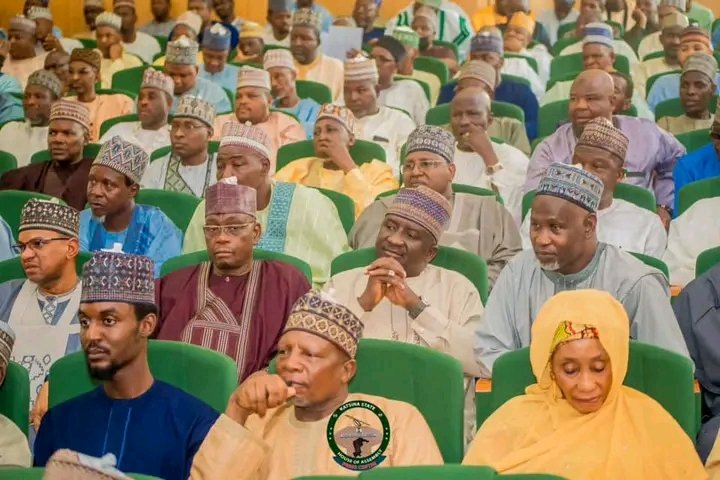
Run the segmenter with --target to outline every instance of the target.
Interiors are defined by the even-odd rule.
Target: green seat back
[[[617,183],[613,198],[618,198],[632,203],[641,208],[647,209],[652,212],[656,212],[656,201],[653,192],[641,187],[625,183]],[[530,210],[535,196],[535,190],[524,193],[522,201],[522,218],[524,219],[527,214]]]
[[[696,260],[695,271],[695,276],[696,278],[702,275],[711,269],[720,262],[720,247],[715,247],[704,251],[698,255]]]
[[[99,134],[101,139],[109,129],[115,125],[120,123],[135,122],[139,120],[137,114],[128,114],[111,118],[110,118],[102,123],[100,127]]]
[[[675,74],[680,73],[680,70],[671,70],[673,71],[668,71],[655,74],[649,77],[646,83],[645,87],[646,97],[650,92],[654,84],[660,77],[671,74]],[[659,52],[662,53],[664,56],[664,52]]]
[[[89,38],[82,38],[77,40],[82,44],[84,48],[88,48],[93,49],[97,48],[97,42],[95,39]]]
[[[712,142],[707,129],[700,129],[675,135],[676,139],[685,147],[688,153],[696,150]]]
[[[684,110],[679,98],[673,98],[660,102],[655,109],[655,115],[656,121],[664,117],[668,116],[672,117],[684,115]],[[708,106],[711,114],[714,114],[716,110],[717,100],[717,95],[712,97]]]
[[[454,43],[450,42],[435,40],[434,39],[433,44],[433,45],[441,47],[445,47],[450,48],[453,52],[455,56],[456,59],[460,59],[458,47]]]
[[[445,461],[449,463],[459,463],[463,456],[463,435],[464,383],[462,366],[456,359],[427,347],[393,341],[370,339],[363,339],[359,342],[357,357],[358,371],[349,385],[350,393],[361,393],[380,396],[409,403],[417,408],[424,417],[433,433]],[[270,371],[275,372],[275,359],[270,363]],[[392,368],[388,368],[388,359],[392,359]]]
[[[143,65],[122,70],[117,72],[113,75],[111,85],[113,89],[122,90],[137,95],[139,92],[145,69],[150,68],[154,68],[161,71],[164,69],[158,66],[153,66]],[[162,56],[162,51],[160,55]]]
[[[336,208],[345,233],[349,234],[355,222],[355,205],[353,199],[347,195],[333,190],[317,187],[313,187],[333,202]]]
[[[0,283],[6,282],[11,280],[20,279],[25,279],[26,275],[19,257],[14,257],[0,262]],[[92,252],[79,252],[76,261],[76,272],[81,277],[83,265],[92,257]]]
[[[327,103],[332,103],[332,94],[330,88],[321,83],[308,80],[296,80],[296,87],[297,93],[300,98],[311,98],[321,105]]]
[[[679,216],[691,207],[696,202],[705,198],[713,198],[720,195],[720,177],[715,177],[690,183],[681,188],[679,192],[675,192],[678,196],[678,210],[677,215]]]
[[[203,250],[171,258],[164,263],[161,268],[161,277],[164,277],[178,270],[199,264],[210,260],[207,250]],[[253,251],[253,258],[259,260],[275,260],[284,262],[292,265],[299,269],[306,277],[311,284],[312,282],[312,275],[310,266],[304,261],[292,256],[281,253],[255,248]]]
[[[17,168],[17,162],[16,157],[12,154],[8,152],[4,151],[0,151],[0,175],[10,170]]]
[[[42,150],[33,154],[31,157],[30,163],[34,164],[36,163],[40,163],[51,160],[51,155],[49,150]],[[101,146],[100,144],[86,144],[83,149],[83,158],[95,158],[100,150]]]
[[[623,383],[652,397],[668,411],[686,432],[694,441],[697,431],[696,417],[697,413],[694,391],[694,367],[690,360],[680,355],[655,346],[630,340],[629,361],[627,374]],[[530,364],[528,347],[503,354],[494,362],[492,389],[489,393],[476,395],[478,410],[478,425],[482,424],[492,413],[507,401],[524,393],[526,387],[536,382]]]
[[[299,159],[316,156],[312,140],[305,140],[284,145],[278,149],[276,167],[276,171],[279,171],[293,161]],[[376,143],[363,140],[356,140],[355,144],[349,149],[351,156],[357,165],[370,162],[374,159],[383,162],[387,161],[384,149]]]
[[[665,262],[655,257],[635,252],[627,252],[636,257],[636,258],[640,260],[646,265],[654,268],[658,270],[664,274],[669,281],[669,270]]]
[[[161,50],[161,52],[165,52],[168,41],[168,36],[156,35],[154,37],[158,42],[160,46]]]
[[[224,91],[228,99],[231,106],[230,111],[226,112],[217,112],[217,116],[218,115],[226,113],[232,113],[233,111],[233,107],[235,104],[235,93],[230,89],[223,87],[223,91]]]
[[[504,54],[504,58],[514,58],[524,60],[528,63],[535,73],[538,73],[539,71],[537,60],[535,58],[524,55],[505,52]]]
[[[466,277],[476,288],[484,305],[488,295],[488,279],[486,262],[482,258],[475,254],[451,247],[439,246],[437,256],[431,261],[433,265],[457,272]],[[375,247],[370,247],[344,253],[336,257],[331,264],[331,276],[341,272],[370,265],[377,257]]]
[[[148,347],[148,360],[151,372],[155,378],[170,384],[200,399],[219,412],[224,412],[229,398],[237,384],[238,376],[236,363],[228,356],[199,346],[178,342],[155,340],[150,340]],[[93,389],[96,385],[88,373],[84,351],[67,355],[58,360],[51,366],[50,373],[49,404],[50,408]]]
[[[569,100],[559,100],[542,105],[539,109],[538,116],[538,136],[542,137],[546,137],[555,132],[559,125],[566,122],[568,117]]]
[[[546,137],[542,136],[535,138],[531,143],[531,152],[534,152],[537,147]]]
[[[186,231],[192,217],[201,199],[192,195],[184,193],[158,189],[149,189],[141,188],[137,195],[136,200],[137,204],[154,206],[163,211],[183,233]]]
[[[420,80],[416,78],[408,77],[401,77],[397,76],[393,78],[396,81],[413,81],[419,84],[423,90],[428,101],[431,102],[432,95],[429,84],[427,82]]]
[[[645,62],[645,61],[659,58],[663,58],[665,55],[664,49],[659,51],[655,51],[645,55],[641,60],[641,61]]]
[[[530,81],[527,79],[523,77],[507,74],[504,73],[500,75],[503,82],[509,82],[522,84],[530,88]]]
[[[504,201],[499,193],[485,188],[468,185],[464,184],[454,183],[452,185],[452,189],[454,193],[465,193],[482,196],[495,196],[497,201],[504,205]],[[381,198],[395,195],[400,189],[393,189],[380,194],[375,198]]]
[[[428,57],[418,57],[413,61],[413,66],[415,69],[427,72],[437,76],[442,86],[449,81],[450,75],[449,69],[446,63],[436,58]]]
[[[562,78],[563,76],[573,72],[578,73],[584,69],[582,53],[573,53],[571,54],[558,56],[552,59],[550,66],[550,78]],[[630,75],[630,66],[628,58],[623,55],[617,54],[614,63],[615,69],[627,75]]]
[[[38,199],[63,203],[62,201],[52,196],[40,193],[16,190],[5,190],[0,192],[0,215],[8,224],[13,235],[13,238],[17,240],[21,214],[22,209],[29,199]]]
[[[45,469],[37,467],[31,468],[26,468],[8,467],[6,468],[0,468],[0,480],[43,480]],[[140,474],[125,474],[135,480],[160,480],[159,478]]]
[[[507,117],[516,119],[523,123],[525,122],[525,118],[523,110],[518,106],[505,102],[497,101],[493,101],[491,105],[491,110],[494,117]],[[445,103],[429,109],[426,115],[426,123],[431,125],[442,126],[450,124],[451,108],[451,103]]]
[[[576,43],[580,42],[581,38],[572,37],[570,38],[559,38],[552,47],[552,52],[553,56],[558,57],[563,50],[567,47]]]
[[[385,468],[375,468],[362,473],[359,478],[361,480],[436,480],[440,479],[447,480],[496,480],[498,475],[494,469],[488,466],[454,465],[435,465],[433,466],[409,466]]]
[[[30,395],[30,385],[29,376],[27,370],[19,364],[12,361],[8,363],[6,376],[4,381],[0,387],[0,413],[15,423],[20,430],[27,436],[29,427]]]

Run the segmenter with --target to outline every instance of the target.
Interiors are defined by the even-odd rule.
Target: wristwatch
[[[410,317],[414,320],[430,305],[420,296],[419,298],[419,302],[415,305],[408,309],[408,313]]]
[[[673,209],[669,206],[661,204],[658,204],[657,206],[667,211],[670,216],[672,217],[673,215]]]

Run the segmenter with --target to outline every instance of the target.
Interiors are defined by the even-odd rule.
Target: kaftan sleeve
[[[533,153],[529,163],[524,187],[523,189],[525,193],[536,189],[547,168],[553,163],[554,159],[551,145],[547,139],[539,144]]]
[[[354,249],[366,248],[374,246],[387,209],[381,200],[377,200],[366,207],[354,224],[348,236],[350,247]]]
[[[205,203],[204,199],[198,206],[195,211],[186,230],[183,243],[183,248],[182,253],[186,254],[207,249],[203,229],[205,222]]]
[[[695,265],[697,256],[701,251],[694,247],[699,239],[691,239],[683,235],[683,232],[690,233],[695,231],[689,221],[691,212],[689,211],[673,220],[670,225],[667,249],[663,258],[669,269],[670,275],[670,283],[673,285],[684,286],[695,278]]]
[[[261,439],[242,426],[225,415],[221,415],[210,430],[195,456],[191,469],[190,480],[215,480],[222,479],[245,480],[263,480],[261,474],[263,466],[270,452],[270,447]]]
[[[631,321],[630,330],[631,338],[658,346],[690,358],[683,336],[671,305],[669,288],[664,276],[659,273],[642,276],[621,301],[626,310]]]
[[[152,258],[155,264],[155,278],[159,277],[163,263],[171,258],[182,255],[182,233],[172,221],[163,214],[161,218],[150,219],[151,225],[157,225],[157,229],[146,253],[146,256]]]
[[[502,197],[504,201],[505,207],[510,213],[517,223],[518,226],[521,222],[521,211],[523,192],[523,186],[527,173],[530,160],[523,152],[516,148],[506,145],[499,153],[498,158],[503,168],[489,176],[491,184],[495,186]]]
[[[645,254],[661,259],[665,253],[667,246],[668,236],[663,224],[658,215],[651,214],[653,218],[650,220],[644,252]]]
[[[486,259],[488,270],[488,280],[490,289],[493,289],[498,277],[509,261],[518,253],[522,250],[522,243],[517,225],[511,215],[506,208],[497,203],[498,210],[498,214],[495,221],[497,228],[494,240],[494,248],[490,257]],[[482,226],[479,224],[479,230],[482,231]]]
[[[393,454],[390,466],[442,465],[444,461],[441,454],[434,436],[425,419],[415,406],[408,404],[401,404],[393,408],[401,411],[391,424],[391,440],[393,447]],[[396,404],[401,402],[392,402]]]
[[[355,214],[356,218],[361,214],[364,209],[374,201],[376,196],[386,191],[395,189],[399,186],[398,181],[393,174],[391,167],[384,163],[374,160],[372,162],[364,164],[359,167],[352,170],[345,175],[343,193],[352,198],[355,204]]]
[[[656,128],[659,135],[659,143],[658,150],[654,156],[656,163],[654,169],[656,175],[654,189],[658,204],[672,207],[674,204],[674,198],[676,193],[674,189],[673,172],[674,167],[677,161],[687,153],[685,147],[671,134],[659,128]]]

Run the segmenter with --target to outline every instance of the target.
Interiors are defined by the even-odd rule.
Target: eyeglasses
[[[204,232],[206,236],[210,238],[214,238],[220,235],[224,232],[230,236],[235,237],[240,236],[247,227],[256,223],[254,222],[248,222],[243,224],[227,225],[218,226],[212,225],[207,225],[203,227]]]
[[[22,243],[20,242],[12,246],[12,248],[17,254],[22,254],[28,246],[32,251],[37,252],[43,249],[46,244],[53,241],[64,240],[70,240],[70,237],[55,237],[53,238],[39,238],[33,239],[26,243]]]
[[[412,172],[415,168],[416,164],[420,171],[426,171],[431,169],[446,162],[438,161],[427,160],[423,160],[416,163],[405,163],[402,168],[403,172]]]
[[[203,128],[208,128],[204,125],[194,124],[191,123],[181,124],[172,123],[170,127],[170,131],[173,132],[181,131],[191,133]]]

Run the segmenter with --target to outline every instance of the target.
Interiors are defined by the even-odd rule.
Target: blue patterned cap
[[[454,161],[455,143],[454,136],[448,131],[440,127],[431,125],[421,125],[411,132],[406,143],[406,155],[416,151],[426,151],[437,154],[444,158],[447,162],[451,163]]]
[[[614,50],[613,30],[611,26],[605,23],[599,22],[592,22],[585,25],[584,32],[584,37],[582,41],[583,45],[595,43],[604,45],[608,47],[612,50]]]
[[[536,195],[544,195],[553,196],[564,199],[581,207],[593,213],[597,211],[604,188],[602,181],[594,175],[584,170],[580,166],[557,163],[553,163],[547,169],[537,188]]]
[[[210,27],[206,29],[202,37],[202,47],[212,50],[223,51],[230,49],[231,41],[231,35],[229,30],[219,23],[215,23]]]
[[[100,251],[93,254],[92,258],[83,266],[81,302],[85,303],[100,302],[111,302],[132,303],[155,304],[154,261],[148,257],[117,252]]]
[[[125,141],[121,137],[116,135],[103,144],[93,164],[109,167],[126,176],[135,183],[139,184],[144,174],[149,162],[149,158],[145,150],[139,146],[133,143]]]
[[[471,52],[494,52],[501,56],[504,55],[504,49],[503,36],[499,29],[494,27],[490,28],[484,29],[471,39]]]
[[[424,185],[416,188],[404,188],[399,190],[386,214],[399,216],[417,224],[427,230],[437,242],[448,225],[452,211],[452,207],[447,199],[441,194]]]

